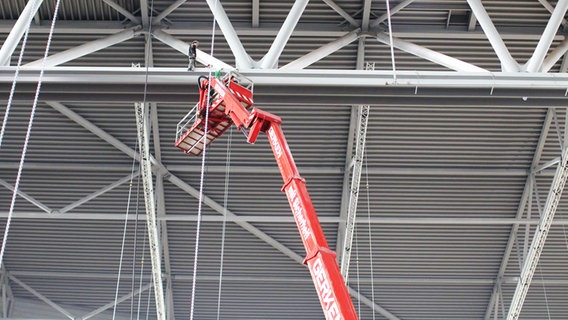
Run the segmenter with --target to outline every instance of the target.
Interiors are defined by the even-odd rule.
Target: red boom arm
[[[261,131],[266,133],[284,182],[283,190],[287,197],[307,254],[304,262],[309,268],[323,310],[327,320],[357,320],[357,315],[337,263],[335,251],[330,250],[306,187],[305,180],[300,176],[281,127],[281,119],[277,116],[255,108],[250,113],[248,109],[252,104],[252,93],[246,91],[229,77],[223,80],[212,78],[209,83],[217,95],[210,105],[210,116],[215,115],[214,121],[209,124],[214,127],[216,122],[225,130],[224,123],[229,120],[237,125],[239,129],[248,128],[248,141],[253,144]],[[188,141],[182,137],[191,136],[191,132],[202,132],[197,120],[191,129],[175,143],[188,153],[196,147],[187,148]],[[201,97],[198,109],[203,110],[207,107],[204,103],[209,93],[207,80],[203,80],[200,85],[201,91]],[[223,105],[222,111],[226,119],[220,119],[215,113],[219,105]],[[215,127],[210,128],[215,131]]]

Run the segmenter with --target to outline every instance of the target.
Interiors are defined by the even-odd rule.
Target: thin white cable
[[[1,130],[0,131],[0,150],[1,148],[4,134],[7,126],[7,122],[9,117],[9,113],[13,102],[13,97],[15,93],[16,86],[25,50],[29,34],[31,23],[31,17],[28,17],[30,22],[28,24],[25,31],[20,52],[18,59],[10,92],[8,102],[6,108]],[[30,16],[32,13],[32,11],[29,11]],[[40,0],[32,0],[36,2]]]
[[[386,0],[388,26],[389,30],[389,39],[391,55],[391,59],[393,74],[393,78],[395,85],[397,81],[396,68],[395,59],[393,41],[393,34],[391,16],[390,4],[389,0]]]
[[[112,319],[114,320],[116,317],[116,313],[118,305],[118,297],[119,293],[122,270],[122,266],[124,258],[124,252],[126,241],[126,237],[128,225],[128,219],[130,210],[132,190],[133,184],[134,173],[135,163],[135,158],[132,159],[131,173],[131,177],[129,182],[129,186],[127,199],[127,203],[124,222],[122,239],[118,270],[117,280],[116,284],[114,304],[113,311]],[[136,152],[136,146],[135,148],[135,154]]]
[[[147,230],[145,229],[144,233],[144,237],[141,260],[141,266],[139,280],[139,287],[141,290],[143,283],[144,268],[145,256],[146,244],[147,234]],[[136,319],[140,319],[141,305],[142,291],[138,296],[138,302],[137,315]]]
[[[545,303],[547,310],[548,320],[551,320],[551,316],[550,311],[548,299],[547,295],[547,291],[545,285],[542,269],[540,265],[538,267],[541,278],[543,291],[544,293]]]
[[[204,179],[205,173],[206,155],[207,137],[210,102],[210,94],[207,95],[204,130],[203,143],[202,160],[201,167],[200,182],[198,210],[197,219],[196,234],[195,249],[193,270],[191,294],[190,309],[190,320],[194,320],[195,299],[197,276],[198,263],[200,234],[202,210]],[[210,54],[213,57],[214,52],[216,21],[213,17],[212,30],[212,40]],[[211,69],[209,69],[208,80],[208,93],[211,91],[211,78],[212,74]],[[216,0],[215,7],[217,6],[219,0]]]
[[[0,266],[3,265],[3,259],[14,209],[16,197],[18,193],[21,177],[27,151],[36,110],[38,104],[45,67],[45,61],[48,55],[58,14],[60,4],[61,0],[57,0],[52,21],[44,54],[44,58],[41,67],[33,103],[22,152],[21,158],[19,163],[17,175],[7,219],[0,254]]]
[[[359,250],[357,236],[357,228],[355,227],[353,232],[354,232],[355,249],[356,261],[356,268],[357,290],[357,309],[359,317],[360,320],[361,318],[361,294],[360,271]]]
[[[233,129],[231,128],[229,135],[227,144],[226,161],[226,170],[224,190],[224,200],[223,204],[224,210],[224,216],[222,226],[222,237],[221,244],[220,263],[220,267],[218,287],[217,314],[217,320],[220,320],[221,301],[222,293],[222,284],[224,265],[224,256],[225,248],[226,230],[227,216],[228,204],[229,184],[230,172],[231,150]]]
[[[372,237],[371,226],[370,199],[368,165],[367,156],[366,158],[366,151],[364,154],[365,171],[366,177],[366,184],[367,206],[367,210],[369,222],[368,223],[369,248],[369,261],[370,265],[371,285],[371,299],[373,303],[372,312],[373,316],[373,320],[375,320],[376,316],[375,311],[375,303],[374,278],[373,255]]]

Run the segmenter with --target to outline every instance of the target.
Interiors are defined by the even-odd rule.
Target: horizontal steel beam
[[[409,225],[419,226],[424,225],[476,225],[485,226],[512,225],[516,224],[523,225],[538,225],[539,219],[505,218],[399,218],[395,217],[391,218],[379,218],[381,217],[370,218],[362,217],[355,223],[360,224]],[[120,213],[83,213],[49,214],[42,212],[21,211],[16,213],[19,219],[41,219],[68,220],[91,220],[122,221],[126,218],[133,220],[146,220],[145,216],[141,215],[127,215]],[[237,216],[224,218],[222,215],[207,215],[202,217],[202,221],[211,222],[221,222],[225,220],[229,222],[274,223],[294,223],[293,216]],[[167,215],[156,219],[162,221],[181,221],[192,222],[197,221],[197,215]],[[337,217],[321,216],[319,219],[321,223],[339,223],[341,218]],[[568,219],[557,219],[552,222],[552,225],[568,225]],[[0,218],[6,218],[9,212],[0,211]]]
[[[397,72],[397,84],[393,83],[392,71],[349,71],[315,70],[275,71],[252,70],[242,73],[255,83],[255,100],[257,104],[272,105],[276,104],[307,105],[319,105],[323,104],[340,105],[367,104],[373,106],[423,107],[438,106],[456,107],[479,106],[540,107],[565,107],[568,84],[568,74],[485,73],[429,72]],[[142,101],[146,87],[146,102],[176,102],[184,104],[197,99],[197,92],[187,90],[188,84],[196,83],[199,74],[190,74],[183,68],[150,68],[146,77],[146,70],[133,68],[116,68],[59,67],[46,70],[43,79],[41,98],[45,100],[70,101],[84,101],[86,94],[91,101],[122,102]],[[28,101],[33,99],[39,74],[39,69],[21,69],[18,81],[18,89],[14,99]],[[0,100],[7,100],[13,78],[15,67],[0,67]]]

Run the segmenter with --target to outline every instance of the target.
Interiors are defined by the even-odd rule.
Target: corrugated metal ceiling
[[[508,309],[520,271],[520,262],[533,234],[554,173],[554,167],[535,173],[537,189],[531,200],[530,213],[520,210],[524,189],[532,167],[557,158],[566,120],[564,110],[503,105],[465,107],[383,106],[379,100],[371,107],[349,280],[349,286],[376,304],[375,308],[358,295],[352,295],[361,319],[387,319],[376,307],[386,309],[398,319],[472,319],[495,318],[490,301],[496,283],[500,280],[499,320]],[[36,295],[12,280],[8,282],[15,301],[38,300],[38,294],[77,313],[78,318],[114,300],[120,271],[119,296],[123,296],[151,282],[143,199],[136,161],[93,132],[92,127],[73,120],[41,101],[37,112],[20,188],[32,200],[17,199],[4,262],[6,272],[37,291]],[[195,319],[323,319],[323,315],[307,269],[277,248],[281,244],[303,258],[304,251],[284,195],[280,191],[282,181],[264,137],[255,145],[248,145],[235,129],[230,140],[230,165],[226,169],[228,134],[216,141],[208,153],[204,194],[243,220],[224,223],[220,212],[205,205],[199,251]],[[261,107],[282,117],[284,131],[307,185],[332,249],[336,249],[344,183],[344,172],[352,152],[352,107],[338,104],[289,105],[280,100]],[[176,178],[198,190],[202,160],[188,157],[173,146],[176,123],[196,101],[177,101],[156,104],[157,128],[151,150],[170,172],[164,178],[164,214],[160,218],[167,255],[163,260],[164,277],[170,279],[175,319],[189,319],[198,201],[172,180]],[[393,33],[402,39],[495,72],[501,71],[500,62],[478,24],[470,28],[472,13],[466,1],[415,1],[393,16]],[[520,319],[563,319],[567,313],[568,240],[564,224],[568,200],[562,200]],[[51,51],[52,55],[131,27],[133,23],[108,5],[108,1],[62,0]],[[538,1],[490,1],[482,2],[515,59],[522,64],[530,58],[551,13]],[[259,0],[258,26],[254,26],[256,1],[222,0],[222,4],[252,59],[261,60],[293,5],[291,1]],[[279,60],[280,67],[350,32],[354,27],[324,1],[311,1]],[[214,40],[211,36],[213,17],[205,0],[184,2],[158,26],[184,42],[199,38],[202,50],[209,53],[214,42],[213,56],[229,64],[235,64],[233,54],[219,30]],[[132,150],[138,150],[133,102],[93,102],[86,93],[83,101],[63,102],[66,107]],[[13,192],[6,185],[14,184],[31,105],[18,101],[13,105],[0,151],[0,207],[4,225]],[[143,35],[67,62],[61,66],[124,67],[144,63],[145,39]],[[45,0],[33,24],[24,57],[24,64],[42,58],[55,0]],[[310,69],[356,70],[359,45],[356,40],[312,65]],[[369,36],[364,38],[364,62],[374,63],[376,70],[392,70],[390,47]],[[156,67],[186,69],[188,57],[153,38],[153,62]],[[144,317],[156,318],[151,289],[119,304],[118,314],[127,318],[139,309]],[[0,38],[3,42],[27,2],[23,0],[0,1]],[[395,49],[396,70],[444,71],[448,68]],[[358,22],[363,16],[365,1],[339,0],[333,2]],[[114,0],[117,5],[140,17],[140,0]],[[370,1],[371,22],[385,13],[386,1]],[[147,0],[157,14],[175,3],[171,0]],[[541,138],[545,141],[540,161],[532,163]],[[553,48],[565,41],[562,27],[553,44]],[[135,172],[132,181],[109,187]],[[549,72],[560,72],[563,63],[561,58]],[[13,314],[21,318],[28,315],[16,306]],[[515,240],[510,256],[506,254],[509,240]],[[33,203],[39,202],[54,212],[46,212]],[[197,91],[195,84],[187,83],[187,91]],[[56,211],[71,205],[72,209],[64,214]],[[270,237],[274,243],[263,241],[258,234]],[[36,317],[38,310],[28,310],[29,318]],[[385,21],[375,31],[388,30]],[[540,137],[550,118],[550,130]],[[18,47],[10,65],[17,64]],[[390,1],[393,7],[403,1]]]

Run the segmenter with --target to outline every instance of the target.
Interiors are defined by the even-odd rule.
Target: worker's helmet
[[[199,41],[197,40],[193,40],[192,43],[193,44],[197,46],[199,45]]]

